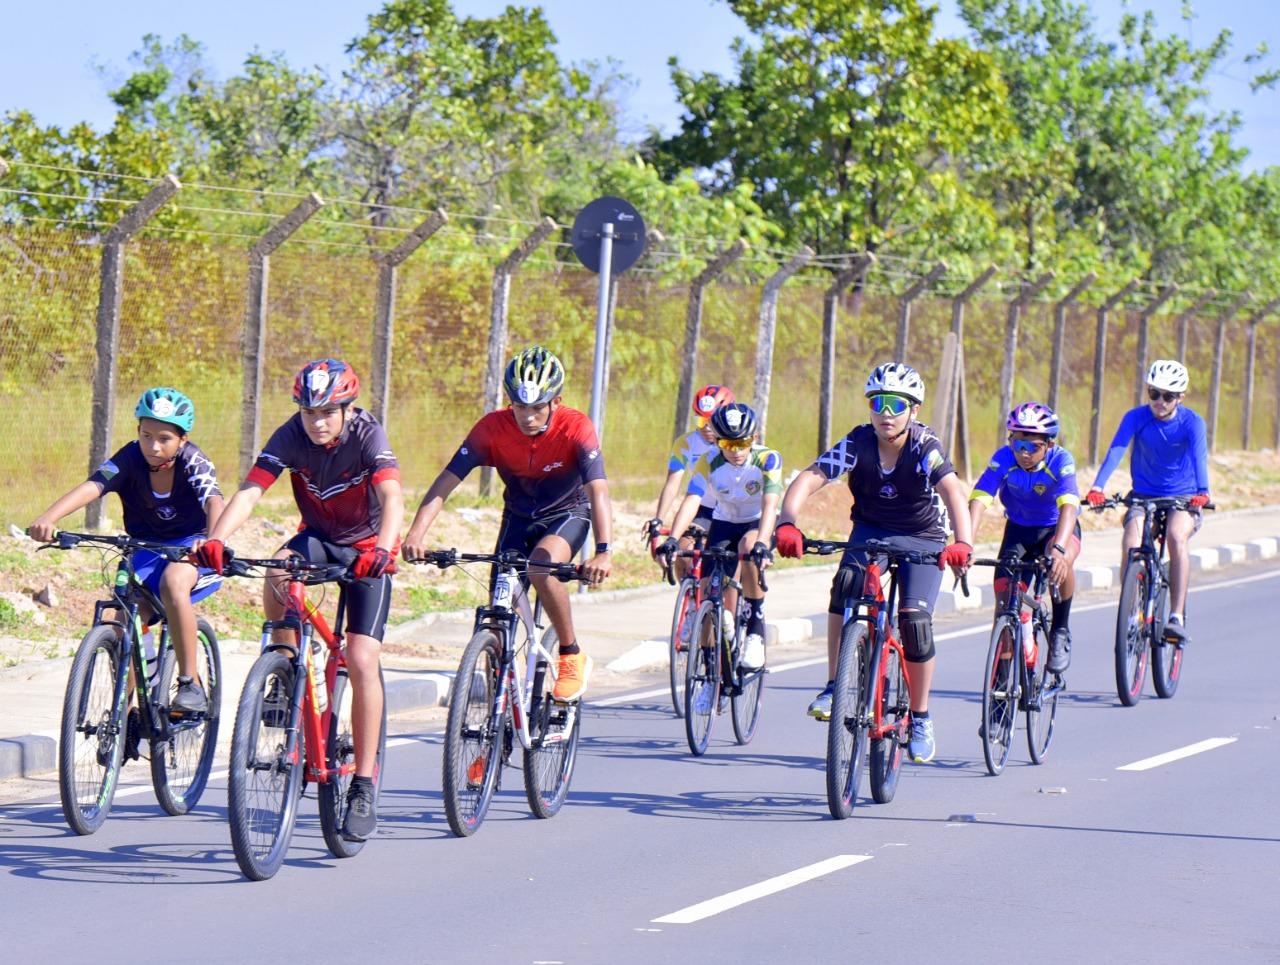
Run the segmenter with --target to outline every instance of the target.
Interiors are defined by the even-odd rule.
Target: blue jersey
[[[1122,419],[1093,484],[1096,488],[1103,488],[1132,442],[1131,469],[1133,491],[1142,495],[1156,497],[1186,496],[1209,491],[1206,431],[1204,420],[1188,407],[1180,405],[1169,420],[1158,420],[1147,405],[1131,409]]]
[[[1062,506],[1080,504],[1073,456],[1060,445],[1052,446],[1037,467],[1030,471],[1019,468],[1012,448],[1006,445],[994,453],[987,467],[978,481],[970,498],[990,506],[994,497],[998,494],[1008,519],[1018,525],[1036,527],[1056,525]]]

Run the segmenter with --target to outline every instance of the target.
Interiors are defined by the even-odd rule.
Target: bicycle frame
[[[896,612],[898,581],[896,565],[889,565],[890,584],[889,595],[885,597],[882,583],[883,571],[873,555],[867,562],[862,598],[846,600],[843,623],[847,625],[852,620],[865,620],[875,640],[883,640],[885,645],[879,649],[879,663],[875,670],[875,689],[871,703],[872,720],[868,729],[868,739],[877,740],[892,734],[900,740],[909,726],[909,715],[898,720],[896,724],[885,726],[882,714],[884,695],[888,682],[888,659],[890,649],[895,652],[900,666],[906,666],[905,653],[888,619],[888,614]],[[906,687],[909,705],[912,699],[910,680],[904,672],[903,679]]]

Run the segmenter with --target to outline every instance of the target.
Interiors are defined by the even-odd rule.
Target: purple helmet
[[[1009,414],[1006,424],[1008,430],[1043,435],[1053,439],[1059,434],[1059,419],[1052,409],[1042,403],[1033,401],[1016,406]]]

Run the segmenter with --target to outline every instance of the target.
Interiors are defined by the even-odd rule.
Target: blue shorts
[[[137,581],[159,597],[161,576],[170,562],[163,556],[150,550],[140,549],[133,552],[132,563]],[[222,577],[213,570],[206,567],[199,567],[197,580],[191,594],[191,602],[196,603],[211,595],[222,585]],[[198,539],[204,539],[202,534],[173,541],[172,545],[190,546]]]

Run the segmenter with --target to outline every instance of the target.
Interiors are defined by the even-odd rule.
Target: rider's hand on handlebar
[[[416,532],[412,527],[404,539],[401,548],[401,555],[407,561],[424,560],[432,554],[425,541],[426,532]]]
[[[664,556],[669,557],[678,551],[678,540],[673,536],[668,536],[660,542],[654,551],[655,556]]]
[[[775,540],[778,551],[782,556],[792,558],[800,558],[804,552],[804,535],[794,523],[784,522],[775,529]]]
[[[598,553],[582,565],[582,574],[587,577],[588,584],[592,586],[599,585],[610,575],[612,563],[611,553],[607,551],[602,553]]]
[[[396,571],[395,562],[389,550],[379,547],[362,551],[354,562],[352,569],[353,575],[358,579],[370,578],[377,579],[384,575],[390,575]]]
[[[47,520],[42,515],[28,528],[27,535],[36,542],[45,543],[52,542],[57,533],[56,521]]]
[[[226,554],[224,544],[222,540],[211,539],[197,545],[191,555],[191,560],[198,565],[211,569],[219,575],[224,575],[225,558]]]
[[[661,530],[663,526],[663,522],[661,518],[655,517],[646,521],[642,526],[642,538],[646,540],[652,541],[661,535]]]
[[[1071,565],[1065,552],[1059,552],[1056,548],[1050,547],[1048,551],[1048,556],[1052,564],[1049,576],[1051,584],[1055,586],[1061,586],[1071,574]]]
[[[961,541],[957,541],[945,546],[939,555],[937,567],[941,570],[950,565],[954,571],[958,573],[969,566],[972,556],[972,545]]]
[[[1210,502],[1210,497],[1208,493],[1198,493],[1189,499],[1189,508],[1198,510],[1201,509]]]
[[[1089,490],[1085,497],[1086,501],[1091,508],[1098,509],[1102,508],[1106,501],[1105,493],[1099,488],[1096,487]]]
[[[750,559],[758,568],[763,569],[767,567],[773,560],[773,553],[765,543],[757,540],[749,554]]]

